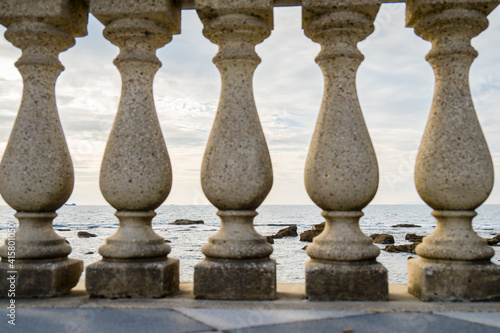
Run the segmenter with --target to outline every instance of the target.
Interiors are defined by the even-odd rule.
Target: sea
[[[156,233],[168,240],[172,250],[169,256],[180,259],[180,281],[193,281],[194,265],[204,259],[201,249],[211,235],[215,234],[220,226],[220,220],[215,207],[206,205],[191,206],[183,205],[162,205],[156,211],[157,215],[153,220],[153,228]],[[57,233],[68,240],[72,248],[72,252],[69,257],[83,260],[85,267],[101,259],[97,249],[118,229],[118,221],[114,214],[115,210],[109,206],[75,206],[61,206],[53,223]],[[396,245],[410,243],[404,239],[407,233],[415,233],[419,235],[429,235],[435,227],[435,219],[430,214],[432,209],[425,205],[370,205],[363,210],[364,214],[360,221],[361,230],[367,235],[378,233],[387,233],[393,235]],[[258,214],[254,221],[255,229],[262,235],[272,235],[286,226],[296,225],[299,233],[311,229],[312,225],[324,222],[320,208],[312,205],[264,205],[257,209]],[[277,262],[277,282],[304,282],[305,276],[304,262],[309,259],[303,247],[311,243],[301,242],[298,237],[275,239],[273,257]],[[375,244],[382,250],[377,260],[388,269],[389,283],[407,283],[407,259],[418,256],[410,253],[391,253],[383,251],[385,245]],[[500,205],[483,205],[477,209],[478,215],[473,220],[473,228],[481,237],[491,238],[500,233]],[[14,222],[17,226],[17,221],[13,215],[15,211],[7,206],[0,206],[0,239],[6,239],[8,224]],[[169,224],[178,219],[204,220],[204,224],[188,225],[177,225]],[[492,262],[500,265],[500,246],[494,246],[495,252]],[[98,236],[90,238],[78,238],[77,231],[87,231]],[[418,224],[420,228],[393,228],[394,224]],[[85,280],[85,271],[80,278]]]

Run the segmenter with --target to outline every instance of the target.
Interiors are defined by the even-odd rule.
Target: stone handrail
[[[83,261],[68,258],[72,248],[53,230],[52,221],[73,190],[73,166],[59,120],[54,93],[55,80],[63,69],[57,54],[73,46],[75,37],[85,36],[89,11],[105,25],[104,36],[121,50],[114,62],[123,78],[120,104],[106,147],[100,173],[100,188],[104,197],[115,210],[120,227],[98,250],[104,259],[86,267],[86,289],[91,296],[112,297],[162,297],[176,292],[179,287],[179,260],[169,257],[170,247],[152,228],[153,211],[165,201],[171,190],[172,174],[168,152],[153,102],[152,81],[161,63],[154,52],[180,33],[181,9],[195,9],[204,25],[203,34],[220,48],[214,59],[222,78],[221,98],[201,167],[201,183],[208,200],[218,209],[222,227],[201,249],[206,258],[194,267],[194,293],[196,298],[273,300],[276,296],[276,262],[270,256],[274,248],[254,229],[253,218],[273,185],[273,169],[253,95],[252,76],[260,61],[254,46],[266,40],[273,28],[273,6],[302,6],[304,34],[322,46],[316,59],[325,77],[324,96],[305,167],[305,186],[310,197],[323,211],[325,229],[306,250],[311,259],[306,264],[306,296],[311,300],[388,300],[387,269],[376,261],[380,251],[359,228],[359,219],[377,191],[379,178],[377,159],[357,96],[355,72],[364,59],[356,44],[374,32],[373,22],[382,3],[396,1],[366,0],[186,0],[137,1],[133,0],[5,0],[0,3],[0,23],[7,27],[5,38],[23,51],[16,64],[23,78],[24,88],[21,106],[0,166],[0,194],[15,211],[19,224],[16,234],[16,292],[18,297],[50,297],[67,293],[75,286],[83,270]],[[415,183],[420,196],[434,211],[438,227],[415,249],[420,258],[408,262],[408,290],[424,301],[483,300],[500,299],[500,267],[489,260],[495,252],[471,229],[475,209],[487,199],[493,187],[493,163],[471,100],[468,72],[477,53],[469,41],[488,27],[487,15],[499,4],[498,0],[407,0],[407,25],[433,46],[426,58],[435,71],[435,95],[415,166]],[[0,293],[4,298],[9,288],[11,245],[7,239],[0,249]]]

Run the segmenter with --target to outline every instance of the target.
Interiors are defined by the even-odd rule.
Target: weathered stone
[[[405,240],[407,240],[411,242],[422,242],[425,236],[421,235],[411,234],[413,233],[407,233],[405,236]]]
[[[380,301],[388,299],[387,271],[384,266],[375,261],[365,262],[328,262],[312,260],[306,261],[306,294],[309,300],[316,301],[333,301],[338,300],[361,301]]]
[[[495,252],[472,228],[472,219],[477,214],[473,211],[487,199],[492,189],[494,177],[492,159],[474,108],[469,87],[469,69],[477,53],[469,41],[488,26],[487,15],[498,5],[498,1],[467,2],[467,6],[442,0],[408,0],[407,5],[407,25],[415,28],[415,33],[432,42],[432,48],[427,57],[435,73],[435,84],[434,97],[429,117],[418,153],[415,166],[415,182],[418,193],[427,204],[434,209],[432,213],[438,223],[433,233],[425,237],[415,251],[422,259],[408,261],[408,279],[410,292],[425,300],[451,300],[455,299],[484,300],[500,294],[500,285],[498,277],[499,267],[486,264]]]
[[[169,224],[178,225],[185,225],[200,224],[204,224],[204,221],[202,220],[195,220],[183,219],[179,219],[172,222]]]
[[[121,49],[114,62],[120,72],[122,80],[122,91],[117,115],[107,142],[100,173],[100,189],[105,199],[118,211],[114,214],[119,218],[119,228],[98,250],[104,259],[87,267],[86,280],[87,289],[91,295],[109,297],[162,297],[175,291],[178,285],[178,260],[166,257],[170,252],[170,246],[152,230],[152,219],[157,214],[153,211],[164,202],[170,191],[172,183],[172,171],[168,153],[155,109],[152,89],[153,79],[161,63],[156,56],[156,50],[169,42],[174,34],[179,32],[180,20],[180,4],[172,0],[163,0],[151,2],[92,0],[90,4],[91,13],[105,25],[104,36]]]
[[[326,219],[324,229],[321,234],[314,238],[312,245],[308,246],[306,252],[313,259],[306,268],[306,295],[311,299],[340,299],[351,300],[387,298],[387,274],[378,276],[377,281],[385,285],[380,291],[364,290],[362,285],[351,284],[352,288],[347,288],[345,282],[353,276],[358,281],[372,281],[372,273],[370,269],[352,274],[356,262],[374,261],[381,251],[373,244],[372,239],[363,234],[359,227],[359,218],[364,214],[360,211],[373,199],[378,187],[378,166],[375,153],[363,117],[356,90],[356,71],[364,57],[357,48],[357,43],[370,35],[374,28],[373,22],[382,1],[366,1],[361,4],[352,4],[335,0],[327,1],[303,0],[302,4],[303,10],[303,25],[305,34],[314,41],[321,44],[321,51],[316,59],[323,72],[325,83],[324,96],[306,162],[305,173],[305,181],[306,189],[311,199],[324,210],[322,214]],[[339,288],[345,288],[339,297]],[[334,287],[325,285],[327,280]],[[368,287],[377,288],[379,284]]]
[[[402,223],[404,224],[400,224],[392,225],[392,227],[397,228],[418,228],[422,227],[420,225],[410,224]]]
[[[203,32],[206,37],[220,46],[214,61],[221,73],[222,83],[220,102],[204,155],[201,171],[203,191],[212,204],[221,210],[254,210],[261,204],[271,189],[273,180],[271,159],[253,97],[252,78],[255,69],[261,60],[255,52],[255,46],[269,36],[272,28],[272,19],[273,4],[271,0],[248,1],[235,3],[227,0],[215,1],[207,1],[195,0],[195,6],[200,17],[205,26]],[[253,16],[257,12],[263,15]]]
[[[326,218],[326,226],[322,233],[313,239],[313,244],[307,248],[307,253],[312,259],[338,261],[361,261],[374,260],[380,252],[379,248],[373,244],[372,239],[361,232],[358,222],[363,213],[359,211],[336,212],[334,211],[325,211],[321,214]]]
[[[6,203],[17,211],[15,215],[19,222],[19,226],[14,236],[5,241],[5,245],[0,248],[0,254],[3,262],[1,287],[3,292],[6,283],[4,273],[7,266],[6,261],[12,257],[8,242],[15,242],[15,264],[9,269],[17,271],[16,297],[49,297],[67,293],[76,283],[82,271],[82,261],[66,258],[72,250],[66,240],[55,233],[51,222],[58,215],[54,212],[64,204],[72,193],[74,182],[73,166],[57,112],[54,88],[58,76],[64,68],[58,58],[58,54],[74,45],[74,36],[85,36],[88,13],[88,2],[83,0],[28,1],[3,0],[0,4],[0,23],[7,27],[5,38],[22,50],[22,55],[16,64],[22,76],[24,86],[22,100],[16,120],[0,165],[0,192]]]
[[[494,239],[496,239],[500,241],[500,234],[499,234],[495,236]]]
[[[179,260],[171,257],[157,260],[150,259],[146,260],[128,260],[124,262],[116,261],[108,261],[102,260],[87,267],[86,272],[86,290],[91,297],[123,298],[127,297],[142,298],[163,297],[171,294],[179,290]]]
[[[221,299],[248,300],[271,300],[276,298],[276,263],[274,259],[228,260],[213,260],[207,258],[195,266],[194,279],[194,294],[196,298]]]
[[[181,18],[180,1],[172,0],[138,1],[136,0],[90,0],[91,8],[91,12],[99,14],[99,19],[105,26],[113,21],[122,18],[129,18],[144,19],[166,28],[170,30],[172,34],[179,34],[181,30]]]
[[[224,0],[217,1],[195,0],[194,5],[204,26],[203,32],[206,37],[220,46],[214,61],[221,73],[222,83],[219,105],[204,155],[201,170],[201,181],[203,190],[209,201],[220,210],[218,214],[222,219],[221,229],[201,248],[207,259],[195,266],[194,279],[194,297],[225,299],[271,299],[275,297],[275,263],[269,259],[273,247],[253,228],[253,219],[258,214],[254,211],[263,201],[271,189],[273,180],[271,160],[253,96],[253,74],[260,60],[255,51],[255,46],[269,36],[272,28],[273,0],[244,0],[240,1]]]
[[[311,242],[313,241],[314,237],[319,236],[317,235],[321,234],[322,230],[306,230],[300,234],[300,241]]]
[[[77,234],[78,237],[81,238],[86,238],[97,237],[97,235],[86,231],[79,231]]]
[[[419,298],[424,301],[500,301],[500,266],[492,264],[490,261],[477,261],[435,260],[420,258],[414,258],[408,261],[408,291]]]
[[[392,235],[388,234],[374,234],[369,236],[373,241],[374,243],[385,244],[394,244],[394,238]]]
[[[67,259],[62,260],[28,261],[16,260],[14,266],[16,272],[15,297],[23,298],[36,297],[51,297],[60,296],[69,292],[78,282],[83,269],[83,261],[74,259]],[[0,266],[0,293],[1,297],[7,297],[11,282],[7,279],[12,275],[10,264],[2,259]]]
[[[297,230],[297,226],[289,226],[289,227],[281,229],[274,235],[271,237],[277,239],[275,238],[292,237],[297,237],[298,235]]]
[[[0,4],[0,23],[8,27],[13,24],[28,20],[32,22],[40,22],[51,26],[69,31],[75,37],[81,37],[87,35],[87,25],[89,0],[38,0],[33,2],[29,1],[9,0],[3,0]]]

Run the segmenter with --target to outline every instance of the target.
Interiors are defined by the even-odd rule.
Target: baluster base
[[[102,260],[88,266],[86,270],[86,289],[90,297],[123,298],[154,298],[163,297],[179,290],[179,260],[175,258],[164,258],[156,260],[144,260],[138,259],[134,260],[120,261]]]
[[[423,301],[500,301],[500,266],[492,263],[488,260],[484,261],[474,262],[446,260],[435,260],[420,258],[413,258],[408,261],[408,291]]]
[[[58,260],[36,260],[31,261],[25,260],[16,260],[13,269],[10,265],[4,258],[0,264],[0,297],[10,297],[11,292],[15,293],[15,298],[48,297],[54,297],[63,295],[68,293],[78,282],[83,269],[83,260],[65,258]],[[15,288],[11,288],[11,280],[7,280],[12,276],[16,276]],[[8,273],[13,271],[17,273]]]
[[[388,280],[387,269],[381,264],[376,261],[356,262],[322,261],[312,259],[305,262],[306,275],[305,280],[307,298],[312,301],[332,301],[336,300],[353,301],[384,301],[388,300]]]
[[[240,260],[206,259],[195,266],[194,273],[194,298],[211,299],[252,300],[272,300],[276,298],[276,261],[273,259],[266,258],[264,259]]]

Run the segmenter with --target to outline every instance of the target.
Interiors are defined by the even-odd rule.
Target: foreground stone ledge
[[[19,260],[14,263],[14,270],[10,268],[7,262],[0,262],[0,297],[10,297],[11,281],[7,279],[13,275],[17,278],[14,290],[15,297],[51,297],[60,296],[69,292],[72,288],[76,286],[83,270],[83,261],[75,259],[65,259],[63,260],[31,261],[20,262]],[[8,273],[13,271],[17,273]]]
[[[102,260],[96,263],[89,265],[86,270],[86,288],[90,297],[122,298],[126,297],[145,298],[152,298],[163,297],[171,294],[179,290],[179,260],[175,258],[167,258],[164,260],[136,260],[138,261],[129,260],[126,262]]]
[[[277,298],[272,301],[260,301],[214,300],[198,299],[194,298],[192,282],[180,282],[179,291],[166,298],[157,298],[151,299],[137,298],[133,299],[129,298],[114,299],[102,298],[90,298],[85,289],[85,281],[80,281],[76,287],[69,294],[53,298],[33,298],[16,301],[16,307],[23,308],[57,308],[75,308],[113,308],[117,309],[134,308],[152,308],[175,309],[181,308],[230,309],[251,309],[264,311],[271,310],[309,310],[332,311],[358,311],[366,313],[397,312],[441,312],[446,311],[469,312],[493,312],[500,313],[500,302],[423,302],[407,292],[407,284],[389,284],[389,301],[385,302],[375,301],[353,301],[313,302],[305,299],[305,285],[301,283],[277,283]],[[0,298],[0,307],[8,306],[10,300],[6,298]]]
[[[408,291],[424,301],[500,301],[500,266],[494,264],[488,261],[482,262],[465,262],[438,260],[434,260],[419,258],[413,258],[408,261]]]
[[[365,263],[357,261],[352,263],[346,262],[322,261],[310,259],[306,263],[306,295],[309,300],[316,301],[333,301],[337,300],[348,301],[386,301],[388,297],[387,269],[381,264],[375,261]]]
[[[216,260],[206,259],[196,265],[194,271],[194,294],[195,298],[212,299],[243,300],[272,300],[276,298],[276,263],[274,259],[269,259],[259,260],[255,259],[249,260]]]

